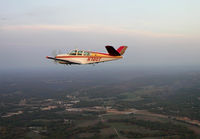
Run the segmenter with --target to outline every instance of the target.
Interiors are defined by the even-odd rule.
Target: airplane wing
[[[58,61],[66,62],[66,64],[79,64],[81,63],[77,63],[66,60],[56,58],[52,57],[46,56],[47,59],[50,59]]]

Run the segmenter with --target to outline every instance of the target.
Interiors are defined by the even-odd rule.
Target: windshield
[[[90,56],[90,52],[84,51],[73,50],[68,54],[71,55],[77,55],[82,56],[82,55],[86,56]]]
[[[70,52],[69,55],[76,55],[77,51],[78,50],[74,50]]]

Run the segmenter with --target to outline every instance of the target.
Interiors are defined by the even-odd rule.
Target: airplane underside
[[[55,61],[57,61],[61,64],[68,64],[66,65],[71,64],[91,64],[103,62],[116,60],[121,58],[110,58],[96,57],[86,57],[84,58],[59,58],[57,59],[62,59],[62,61],[58,60]],[[66,61],[71,61],[69,62]]]

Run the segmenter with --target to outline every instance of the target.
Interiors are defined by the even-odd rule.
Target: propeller
[[[52,55],[55,59],[57,55],[62,53],[63,52],[59,49],[60,50],[56,50],[56,49],[52,51],[51,55]],[[54,64],[57,64],[58,61],[54,60]]]

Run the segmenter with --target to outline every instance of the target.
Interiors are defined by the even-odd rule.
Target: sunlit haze
[[[57,1],[53,0],[42,0],[38,1],[32,0],[0,0],[0,69],[24,69],[39,68],[43,69],[48,68],[63,68],[63,65],[55,65],[49,60],[45,59],[45,56],[50,55],[53,50],[60,50],[63,52],[67,52],[72,49],[76,48],[95,51],[106,52],[105,45],[111,45],[117,48],[122,45],[126,45],[129,47],[126,52],[123,59],[116,61],[96,65],[100,67],[133,67],[176,66],[188,66],[199,67],[200,63],[200,32],[199,28],[200,22],[200,17],[199,0],[169,0],[165,1],[161,0],[102,0],[61,0]]]

